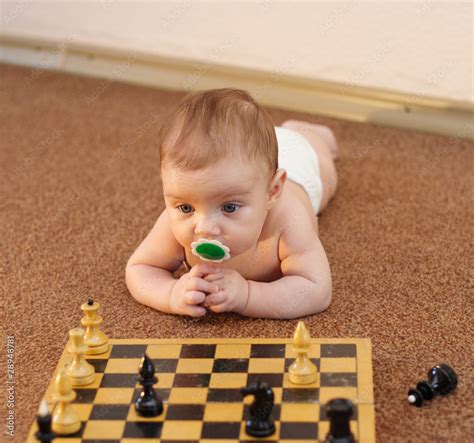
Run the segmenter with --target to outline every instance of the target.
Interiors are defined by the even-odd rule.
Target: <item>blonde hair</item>
[[[161,168],[172,167],[186,171],[193,171],[210,166],[230,156],[260,165],[269,182],[278,168],[278,150],[274,124],[270,116],[251,96],[248,92],[240,89],[223,88],[188,93],[166,119],[159,131],[158,138]]]

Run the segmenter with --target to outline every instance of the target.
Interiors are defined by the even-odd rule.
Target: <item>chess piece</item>
[[[271,415],[274,404],[274,393],[270,386],[266,383],[257,380],[257,382],[247,387],[241,388],[241,393],[244,398],[248,395],[254,395],[254,400],[249,409],[250,417],[246,422],[246,433],[251,436],[256,437],[264,437],[272,435],[275,431],[275,425]]]
[[[326,443],[354,443],[355,441],[354,437],[350,429],[350,419],[353,414],[353,406],[351,401],[347,399],[340,398],[334,399],[328,402],[326,406],[326,414],[330,420],[330,428],[326,438]]]
[[[64,368],[59,370],[55,379],[53,399],[58,402],[53,412],[52,419],[52,428],[55,433],[61,435],[67,435],[76,433],[81,428],[81,422],[76,410],[72,407],[71,402],[76,398],[76,394],[69,379]]]
[[[155,374],[155,369],[150,358],[145,354],[142,359],[140,364],[139,371],[140,377],[139,382],[143,387],[143,389],[135,403],[135,409],[138,414],[145,417],[154,417],[160,415],[163,411],[163,405],[162,400],[157,397],[155,392],[153,386],[158,380]]]
[[[101,316],[97,314],[100,304],[88,298],[88,302],[81,305],[81,308],[85,315],[81,320],[81,324],[86,328],[84,339],[84,343],[89,347],[85,354],[101,354],[109,351],[108,338],[99,328],[99,326],[103,320]]]
[[[303,321],[299,321],[295,331],[293,340],[295,353],[296,353],[296,360],[289,366],[289,379],[291,383],[303,385],[315,382],[317,378],[317,369],[313,362],[308,358],[308,353],[310,346],[310,337],[309,332]]]
[[[78,327],[69,331],[70,341],[68,348],[68,352],[74,355],[73,359],[70,365],[67,367],[66,372],[70,379],[73,386],[82,386],[90,384],[95,380],[95,368],[85,360],[84,354],[88,350],[88,346],[84,342],[84,338],[85,332],[83,328]]]
[[[416,389],[410,388],[408,392],[408,401],[418,407],[419,407],[423,404],[423,400],[431,400],[436,395],[446,395],[456,388],[457,384],[457,376],[453,368],[446,364],[439,364],[428,371],[428,381],[421,381],[416,385]]]
[[[40,404],[40,405],[36,419],[38,427],[38,431],[34,434],[37,440],[43,443],[50,443],[57,435],[52,431],[51,427],[52,417],[48,409],[47,403],[43,399]]]

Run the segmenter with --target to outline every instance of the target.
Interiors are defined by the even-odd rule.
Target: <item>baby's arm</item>
[[[184,258],[184,252],[181,245],[177,242],[171,230],[166,210],[164,210],[148,235],[129,259],[126,268],[126,284],[133,297],[141,303],[166,313],[172,313],[169,301],[173,287],[177,280],[173,277],[173,273],[181,264]]]
[[[268,283],[249,280],[249,297],[246,309],[240,314],[251,317],[282,318],[296,318],[316,313],[327,309],[330,305],[332,293],[332,283],[330,269],[326,254],[313,225],[303,207],[296,210],[291,219],[299,221],[287,226],[281,234],[279,242],[279,253],[283,277],[276,281]]]

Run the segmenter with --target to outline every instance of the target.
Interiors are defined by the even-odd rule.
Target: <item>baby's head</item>
[[[278,150],[274,124],[266,111],[245,91],[227,88],[189,93],[166,120],[160,130],[158,138],[161,163],[160,175],[163,185],[163,192],[173,234],[183,247],[190,248],[191,243],[201,238],[218,240],[230,248],[231,256],[239,255],[255,245],[261,233],[268,212],[279,199],[286,179],[286,171],[278,169]]]

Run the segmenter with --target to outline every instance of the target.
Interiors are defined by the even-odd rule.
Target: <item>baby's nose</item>
[[[216,230],[196,230],[195,233],[198,238],[202,238],[204,237],[208,239],[209,240],[217,239],[217,238],[219,235],[219,230],[215,229]]]
[[[216,223],[211,223],[208,222],[204,223],[200,223],[196,226],[195,230],[195,234],[200,237],[212,237],[219,236],[220,234],[220,230]]]

